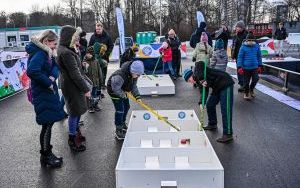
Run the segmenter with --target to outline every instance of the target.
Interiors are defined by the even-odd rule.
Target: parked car
[[[133,37],[129,36],[131,37],[125,37],[125,50],[133,46],[134,44],[134,42]],[[119,46],[120,45],[120,41],[119,36],[116,40],[114,45],[118,45]]]
[[[165,37],[166,36],[158,36],[155,38],[155,42],[153,43],[162,43],[166,40]]]

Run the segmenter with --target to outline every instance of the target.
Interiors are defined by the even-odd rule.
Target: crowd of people
[[[45,166],[59,167],[63,164],[63,159],[54,155],[52,151],[51,138],[51,131],[54,123],[67,118],[69,131],[68,143],[72,151],[81,152],[86,150],[85,139],[80,130],[81,117],[85,112],[94,113],[102,110],[98,103],[106,96],[102,93],[106,90],[115,109],[114,119],[115,129],[115,135],[118,140],[124,140],[127,130],[126,117],[130,107],[127,95],[130,91],[138,102],[142,102],[137,86],[137,81],[140,75],[144,74],[144,63],[135,59],[135,54],[139,49],[135,45],[127,49],[120,59],[120,68],[112,74],[106,83],[109,56],[113,48],[112,39],[104,29],[102,23],[97,23],[95,31],[89,42],[85,39],[86,33],[79,28],[68,26],[62,28],[59,36],[50,30],[44,32],[40,35],[32,38],[30,44],[26,46],[26,50],[29,55],[27,73],[31,81],[30,89],[31,99],[36,115],[36,122],[43,127],[40,134],[41,156],[41,164]],[[217,129],[216,105],[220,102],[223,127],[223,136],[217,139],[218,142],[225,143],[233,140],[232,118],[233,104],[233,87],[235,82],[226,71],[228,60],[227,49],[230,32],[224,24],[215,32],[211,34],[206,31],[206,22],[201,22],[199,27],[191,34],[190,45],[194,49],[192,59],[195,64],[194,68],[185,70],[180,76],[181,60],[180,46],[181,42],[173,29],[169,30],[159,51],[162,57],[163,64],[168,67],[171,78],[175,80],[182,76],[188,82],[199,88],[202,95],[199,104],[207,107],[208,125],[203,129],[212,131]],[[246,32],[244,21],[238,21],[234,29],[236,33],[234,38],[231,57],[237,64],[237,72],[239,88],[238,92],[244,92],[244,100],[250,100],[255,98],[254,88],[259,79],[258,74],[262,72],[262,61],[260,48],[251,32]],[[281,25],[275,33],[278,40],[283,40],[287,35]],[[59,95],[59,87],[62,92],[62,96]],[[63,111],[66,104],[67,112]],[[212,42],[212,38],[216,39],[214,44]],[[280,41],[279,47],[283,46]],[[279,50],[278,55],[283,52]]]

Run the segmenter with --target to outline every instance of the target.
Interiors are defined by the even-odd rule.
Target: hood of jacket
[[[38,37],[37,36],[33,36],[31,39],[31,41],[25,48],[26,52],[31,56],[40,51],[43,51],[47,53],[50,58],[52,57],[56,57],[57,55],[57,51],[55,50],[53,50],[46,45],[40,42]]]
[[[67,25],[62,27],[60,35],[60,39],[59,44],[66,47],[71,48],[77,49],[75,45],[76,45],[76,39],[80,40],[80,34],[82,31],[82,30],[79,26],[77,29],[71,26]]]

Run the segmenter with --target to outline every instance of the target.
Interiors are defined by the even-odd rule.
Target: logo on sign
[[[179,111],[178,116],[180,119],[184,119],[186,117],[186,113],[184,112],[180,112]]]
[[[149,120],[151,117],[149,113],[145,113],[143,116],[143,117],[145,120]]]
[[[151,47],[147,46],[143,48],[142,51],[145,56],[150,56],[152,52],[152,51]]]

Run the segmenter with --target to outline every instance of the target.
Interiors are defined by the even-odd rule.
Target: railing
[[[263,64],[263,66],[271,68],[277,70],[281,71],[285,73],[284,80],[284,85],[282,89],[282,90],[286,95],[288,91],[289,90],[288,87],[288,82],[289,74],[294,74],[300,76],[300,73],[298,72],[293,71],[285,69],[270,65],[266,64]]]

